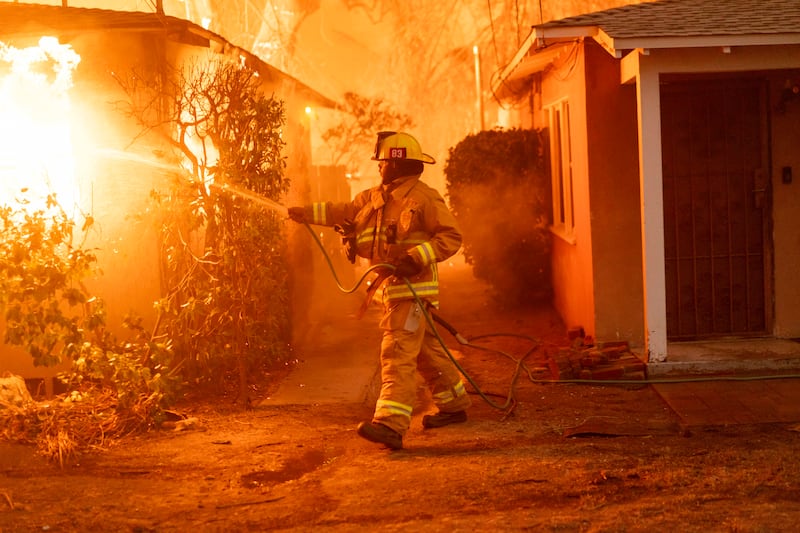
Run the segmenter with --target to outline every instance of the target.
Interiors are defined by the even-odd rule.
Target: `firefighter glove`
[[[289,207],[288,210],[288,215],[290,219],[298,223],[307,223],[305,212],[305,208],[301,207]]]
[[[394,275],[403,278],[409,278],[417,275],[422,271],[422,267],[409,255],[405,255],[395,262],[395,268]]]
[[[342,240],[342,244],[345,250],[347,258],[351,263],[355,263],[357,252],[357,244],[355,234],[355,225],[353,221],[346,218],[344,223],[340,225],[338,224],[334,225],[334,230],[341,235]]]

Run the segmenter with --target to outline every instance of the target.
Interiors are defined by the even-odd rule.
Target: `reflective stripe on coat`
[[[348,221],[354,221],[357,255],[369,260],[371,265],[383,263],[392,263],[405,254],[410,254],[423,269],[421,273],[409,279],[413,291],[421,298],[438,307],[438,296],[439,292],[437,263],[454,255],[461,247],[462,237],[456,221],[438,191],[422,182],[419,175],[399,178],[388,186],[380,185],[361,192],[349,203],[318,202],[306,207],[307,217],[313,224],[326,226],[343,225]],[[414,295],[403,279],[392,276],[387,279],[384,297],[389,300],[413,299]]]

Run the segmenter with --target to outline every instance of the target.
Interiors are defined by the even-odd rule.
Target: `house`
[[[8,177],[8,159],[22,154],[24,159],[37,164],[42,162],[49,183],[79,216],[91,215],[94,221],[91,246],[98,248],[98,264],[104,274],[92,283],[92,290],[106,301],[109,326],[121,329],[122,317],[134,310],[149,327],[155,321],[153,302],[163,294],[160,272],[161,259],[155,230],[136,223],[132,216],[145,210],[150,192],[179,170],[175,163],[161,156],[168,151],[162,138],[142,134],[142,128],[118,104],[127,98],[118,80],[138,69],[165,71],[192,61],[207,61],[215,56],[234,58],[258,72],[266,94],[273,94],[284,103],[287,174],[292,177],[291,199],[300,203],[312,194],[309,178],[317,173],[312,159],[309,108],[335,109],[336,103],[216,34],[188,21],[158,13],[133,12],[0,2],[0,56],[9,50],[43,50],[45,46],[53,47],[38,68],[52,78],[71,68],[71,87],[50,99],[31,91],[26,96],[40,100],[28,103],[42,121],[26,134],[26,122],[6,117],[0,120],[0,137],[7,145],[0,148],[0,204],[9,200],[23,186],[35,189],[30,171],[22,178]],[[28,355],[12,347],[0,344],[0,372],[9,371],[30,378],[52,378],[59,369],[34,368]],[[62,52],[71,57],[64,65],[52,68],[53,57]],[[10,71],[7,63],[0,63],[0,86]],[[301,296],[309,291],[308,284],[296,283],[296,290]],[[64,158],[44,166],[56,149]],[[294,248],[298,256],[311,254],[300,246]],[[14,108],[0,103],[0,111]],[[31,146],[22,146],[27,134]]]
[[[647,361],[649,374],[800,368],[800,297],[800,176],[800,88],[800,3],[793,0],[664,0],[631,5],[533,25],[530,35],[492,85],[493,93],[504,102],[519,102],[514,126],[548,129],[554,206],[552,223],[554,304],[568,326],[580,326],[598,341],[626,341]]]

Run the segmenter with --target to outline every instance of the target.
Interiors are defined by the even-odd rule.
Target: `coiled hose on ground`
[[[516,406],[515,387],[519,377],[524,370],[531,382],[541,384],[635,385],[640,384],[645,385],[721,381],[751,381],[800,378],[800,374],[761,375],[755,376],[715,376],[666,379],[633,379],[619,380],[605,379],[601,380],[583,379],[542,379],[534,377],[524,360],[540,346],[540,341],[531,336],[509,333],[487,334],[473,337],[469,340],[461,335],[456,329],[439,316],[429,312],[408,280],[403,278],[423,312],[426,322],[450,359],[464,377],[472,386],[480,397],[490,406],[504,412],[504,418],[511,414]],[[500,403],[494,401],[483,391],[452,354],[436,328],[435,322],[437,322],[450,332],[460,344],[479,350],[500,354],[516,363],[505,401]],[[514,337],[530,341],[532,345],[521,358],[517,358],[500,350],[474,344],[474,341],[494,337]],[[308,223],[304,224],[322,253],[336,283],[341,291],[348,294],[355,292],[372,272],[379,269],[394,270],[395,266],[388,264],[375,264],[368,268],[351,289],[341,284],[332,262],[320,240]]]

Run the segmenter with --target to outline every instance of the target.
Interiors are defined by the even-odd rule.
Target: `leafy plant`
[[[467,137],[450,150],[444,170],[449,201],[463,231],[465,259],[473,267],[475,275],[491,283],[499,300],[515,304],[544,300],[552,294],[550,271],[550,237],[548,227],[550,216],[550,181],[544,161],[545,148],[540,133],[532,130],[513,129],[484,131]]]
[[[25,202],[17,209],[5,206],[0,209],[0,306],[6,319],[5,342],[25,348],[38,366],[70,362],[72,368],[64,377],[72,392],[45,412],[38,408],[4,415],[18,418],[13,426],[25,428],[45,454],[62,462],[79,447],[101,444],[106,439],[158,423],[184,383],[222,383],[227,376],[238,370],[240,400],[248,404],[248,377],[253,369],[269,367],[284,357],[289,335],[283,221],[236,195],[241,188],[277,201],[288,187],[282,150],[283,103],[264,95],[255,72],[224,61],[209,68],[181,72],[173,82],[165,83],[165,77],[132,77],[131,111],[145,126],[163,134],[191,163],[192,173],[178,173],[169,191],[151,193],[157,209],[141,217],[160,226],[164,277],[167,289],[156,305],[157,319],[152,331],[147,330],[138,316],[125,317],[130,337],[120,342],[107,329],[103,301],[90,293],[83,281],[99,272],[95,252],[84,248],[82,239],[93,225],[90,216],[80,230],[51,196],[45,209],[34,210]]]
[[[22,198],[17,206],[3,205],[0,209],[0,306],[5,318],[4,343],[26,349],[36,366],[51,366],[67,362],[71,367],[60,376],[69,386],[70,393],[61,402],[57,401],[41,409],[33,407],[18,416],[26,421],[28,438],[38,443],[42,452],[63,462],[64,457],[74,454],[77,441],[89,446],[125,432],[148,427],[159,420],[164,408],[174,399],[177,384],[171,371],[172,357],[168,344],[155,343],[136,318],[127,318],[126,325],[133,335],[121,343],[107,329],[103,301],[90,293],[83,282],[99,273],[95,251],[84,248],[83,242],[92,225],[90,216],[79,230],[51,194],[42,209],[32,208],[28,200]],[[68,405],[81,401],[89,420],[78,420]],[[16,413],[4,413],[3,424]]]
[[[164,86],[162,78],[139,74],[120,82],[130,97],[130,112],[146,129],[159,132],[191,163],[191,173],[178,175],[170,190],[153,192],[152,196],[160,216],[166,292],[157,303],[158,320],[155,337],[170,340],[185,380],[192,383],[224,386],[224,379],[235,370],[239,376],[238,400],[247,405],[249,375],[260,368],[267,368],[284,358],[289,338],[286,255],[282,221],[275,214],[236,195],[236,190],[244,190],[278,202],[288,188],[281,132],[285,120],[283,102],[265,95],[259,78],[253,70],[222,59],[203,66],[194,65],[174,72],[175,82]]]
[[[83,343],[85,328],[94,329],[102,319],[102,309],[89,295],[82,283],[83,279],[93,273],[96,261],[93,251],[84,250],[73,242],[74,223],[59,206],[53,195],[46,198],[46,207],[28,212],[29,201],[23,198],[18,209],[7,205],[0,207],[0,306],[4,310],[6,325],[3,342],[23,347],[31,354],[34,364],[40,366],[52,366],[75,356]]]

